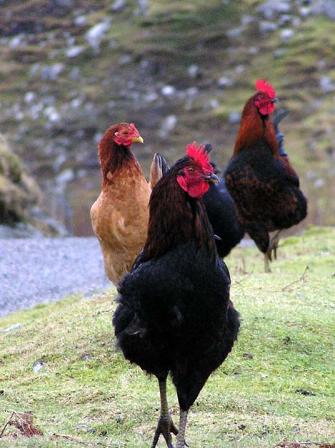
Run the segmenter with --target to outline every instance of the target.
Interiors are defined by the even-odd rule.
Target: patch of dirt
[[[331,444],[322,442],[292,442],[284,441],[273,447],[276,448],[335,448],[335,444]]]
[[[6,437],[17,438],[18,436],[29,437],[42,436],[43,432],[37,427],[33,423],[33,414],[30,412],[23,413],[13,412],[8,420],[3,427],[0,433],[0,438]],[[13,432],[7,432],[7,429],[10,427],[16,428]]]

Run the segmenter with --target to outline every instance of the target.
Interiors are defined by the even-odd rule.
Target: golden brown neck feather
[[[99,144],[98,152],[103,180],[103,185],[110,183],[110,179],[113,174],[117,171],[126,166],[133,163],[135,168],[140,172],[140,168],[134,156],[129,148],[121,145],[116,144],[113,139],[114,134],[115,130],[113,126],[106,131]]]
[[[278,158],[278,145],[273,124],[271,118],[268,116],[262,118],[254,104],[254,97],[251,97],[245,105],[242,115],[240,127],[234,149],[234,155],[237,155],[241,150],[249,148],[250,149],[260,141],[265,141],[270,148],[274,156]]]

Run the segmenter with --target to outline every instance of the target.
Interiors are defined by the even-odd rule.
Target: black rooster
[[[148,373],[156,376],[159,382],[161,401],[161,413],[152,445],[156,447],[160,434],[164,436],[167,446],[173,448],[171,433],[178,434],[176,448],[183,448],[185,444],[185,431],[188,412],[210,375],[225,359],[231,350],[239,330],[239,318],[229,298],[230,279],[227,267],[218,256],[211,227],[201,198],[209,188],[209,184],[216,178],[206,152],[193,144],[188,147],[187,156],[179,160],[161,179],[153,190],[150,201],[150,215],[147,241],[131,272],[125,276],[119,287],[118,306],[114,315],[113,322],[118,343],[126,359],[138,365]],[[166,382],[169,372],[176,388],[180,409],[180,423],[178,432],[169,414],[166,393]]]
[[[247,101],[244,108],[239,131],[235,145],[233,156],[228,165],[225,172],[225,180],[228,188],[236,204],[240,221],[245,230],[255,242],[257,246],[265,255],[265,271],[270,272],[269,262],[272,258],[272,250],[276,251],[280,231],[297,224],[305,218],[307,213],[307,201],[299,187],[299,178],[290,163],[283,147],[283,140],[276,123],[277,135],[271,117],[276,99],[275,91],[271,85],[265,81],[259,80],[256,84],[257,93]],[[269,234],[273,231],[278,231],[270,242]]]

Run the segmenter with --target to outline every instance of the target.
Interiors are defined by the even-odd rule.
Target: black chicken
[[[171,433],[178,434],[176,448],[183,448],[185,444],[185,432],[188,412],[210,375],[227,357],[237,337],[239,326],[238,314],[229,298],[230,279],[226,264],[218,257],[211,227],[201,198],[209,188],[209,184],[216,178],[205,151],[194,144],[188,146],[187,156],[179,160],[156,185],[151,194],[148,236],[143,252],[139,256],[131,272],[125,276],[119,287],[118,306],[114,315],[113,322],[118,343],[126,359],[138,365],[148,373],[156,376],[159,382],[161,401],[161,413],[151,447],[156,447],[160,434],[164,436],[167,446],[173,448]],[[180,423],[178,432],[169,414],[166,393],[166,382],[169,372],[176,388],[180,407]]]
[[[305,218],[307,213],[307,201],[299,187],[299,178],[290,164],[288,157],[283,148],[283,141],[277,128],[277,136],[271,117],[276,99],[275,89],[266,81],[260,80],[256,84],[257,93],[247,101],[244,108],[239,131],[235,145],[233,156],[226,169],[225,180],[228,188],[236,204],[240,221],[245,230],[255,242],[257,246],[265,255],[265,271],[270,272],[269,262],[272,256],[272,250],[276,250],[280,231],[297,224]],[[270,242],[269,234],[273,231],[278,231]],[[278,129],[278,121],[276,125]]]
[[[217,250],[220,257],[226,257],[235,246],[240,242],[244,235],[244,230],[238,219],[237,209],[233,199],[228,190],[225,181],[220,175],[219,171],[214,163],[212,163],[215,174],[219,176],[219,183],[211,185],[208,191],[203,198],[207,213],[215,235]],[[205,144],[205,149],[208,153],[212,150],[212,146],[209,144]]]

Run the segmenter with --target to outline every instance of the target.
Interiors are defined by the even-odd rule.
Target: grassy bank
[[[292,237],[283,241],[272,274],[263,273],[262,256],[254,249],[238,249],[227,260],[233,279],[232,298],[243,319],[241,334],[233,352],[224,364],[210,379],[192,409],[187,437],[190,447],[227,448],[267,448],[275,446],[284,440],[305,442],[310,441],[331,443],[335,441],[334,416],[334,401],[335,387],[333,374],[334,344],[335,229],[312,228],[299,237]],[[143,374],[138,368],[129,365],[115,349],[111,322],[114,290],[107,294],[90,299],[72,297],[55,304],[39,306],[31,310],[14,314],[0,320],[0,430],[13,411],[21,412],[32,411],[35,423],[45,435],[33,439],[4,437],[0,439],[0,447],[106,446],[111,447],[149,447],[158,414],[159,400],[156,382]],[[177,422],[177,402],[173,387],[170,383],[169,395],[172,412]],[[7,433],[13,432],[15,428],[9,427]]]

